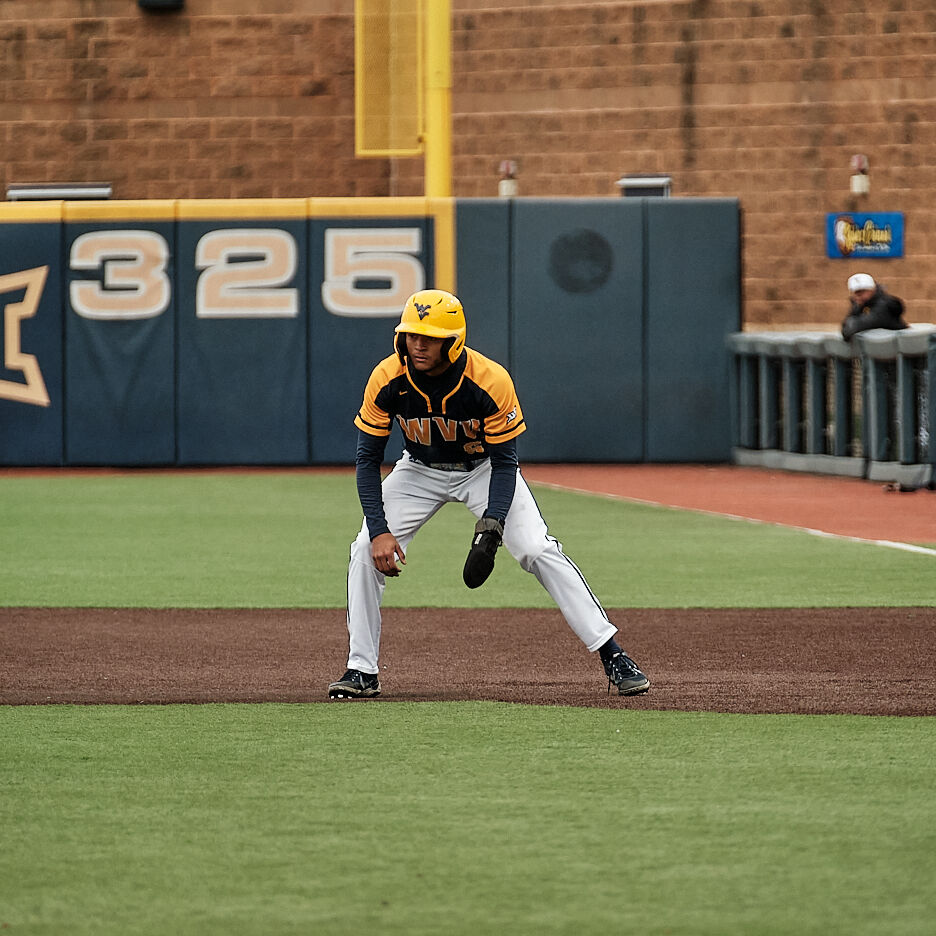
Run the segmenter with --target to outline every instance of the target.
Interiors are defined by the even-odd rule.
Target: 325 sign
[[[295,285],[299,248],[293,235],[280,228],[232,228],[212,230],[199,238],[193,254],[196,271],[195,316],[201,318],[247,318],[294,317],[300,314],[299,288]],[[83,317],[102,320],[124,320],[157,316],[169,308],[173,285],[169,274],[170,246],[162,235],[152,230],[104,230],[85,233],[74,239],[69,252],[69,269],[93,274],[90,278],[74,279],[68,288],[71,310]],[[420,228],[342,228],[325,230],[321,298],[324,308],[334,315],[370,317],[398,315],[407,296],[425,286],[425,266],[422,259],[422,232]]]
[[[300,246],[290,231],[274,227],[234,227],[211,230],[198,238],[191,261],[195,272],[194,316],[204,319],[259,319],[299,317],[303,309],[302,284],[297,282]],[[147,229],[105,229],[78,234],[67,250],[67,265],[72,274],[67,287],[67,309],[82,318],[106,322],[142,320],[162,315],[171,305],[177,278],[172,275],[172,254],[169,242],[160,232]],[[407,297],[426,286],[423,235],[421,227],[349,227],[324,230],[320,300],[325,310],[335,316],[369,318],[398,316]],[[0,276],[0,303],[3,307],[3,362],[5,379],[0,379],[0,398],[48,407],[49,400],[37,358],[22,347],[22,321],[37,314],[49,268],[45,266]]]

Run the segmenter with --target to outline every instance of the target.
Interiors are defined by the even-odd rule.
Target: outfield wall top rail
[[[732,459],[734,463],[857,477],[897,483],[912,488],[932,485],[936,466],[936,445],[931,438],[936,421],[936,325],[913,325],[904,330],[870,329],[845,342],[839,333],[814,331],[734,333],[726,338],[732,361]]]

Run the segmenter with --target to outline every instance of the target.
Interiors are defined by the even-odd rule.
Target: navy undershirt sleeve
[[[372,435],[359,430],[356,457],[356,481],[358,494],[371,540],[381,534],[389,531],[384,511],[381,486],[381,475],[380,471],[387,442],[389,437]]]
[[[489,445],[488,450],[492,467],[488,497],[488,505],[482,516],[495,518],[503,524],[511,505],[515,491],[518,466],[518,459],[515,442],[511,440],[497,445]]]

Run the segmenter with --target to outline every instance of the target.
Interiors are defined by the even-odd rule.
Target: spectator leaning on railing
[[[868,273],[857,273],[849,277],[847,282],[851,310],[842,323],[842,336],[847,341],[856,333],[876,328],[899,330],[909,327],[903,318],[904,304],[902,300],[887,293]]]

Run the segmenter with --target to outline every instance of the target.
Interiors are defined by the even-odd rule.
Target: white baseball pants
[[[503,544],[525,571],[532,572],[555,602],[569,625],[590,651],[595,651],[617,632],[578,568],[562,551],[561,544],[549,534],[534,498],[522,476],[518,471],[515,494],[505,523]],[[405,453],[382,483],[384,507],[388,525],[405,553],[418,530],[446,503],[461,502],[479,519],[486,508],[491,468],[489,461],[470,472],[443,471],[420,465]],[[381,604],[385,587],[385,576],[374,567],[366,522],[351,546],[348,580],[349,669],[377,674],[381,628]],[[466,535],[465,548],[467,554],[470,537]]]

